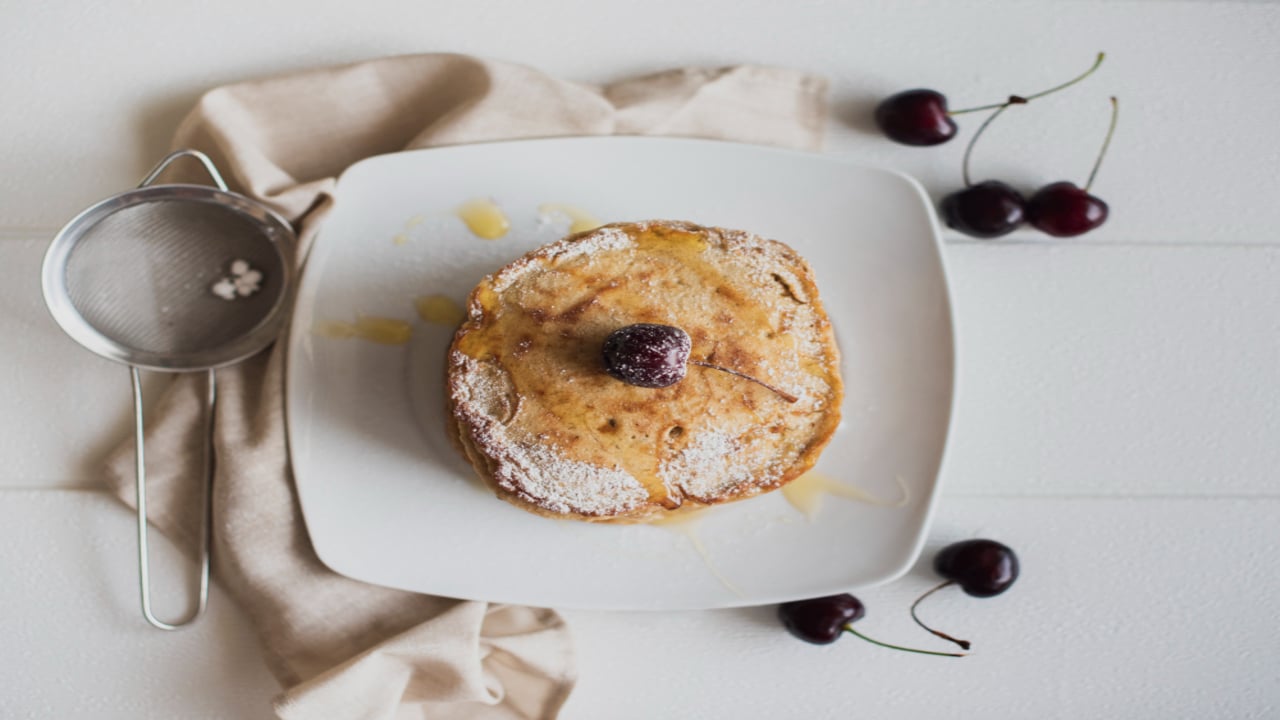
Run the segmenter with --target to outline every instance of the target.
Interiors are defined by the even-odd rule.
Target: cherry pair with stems
[[[948,226],[975,237],[994,238],[1007,234],[1026,222],[1047,234],[1058,237],[1079,236],[1103,224],[1109,215],[1108,203],[1089,193],[1114,133],[1118,112],[1118,102],[1113,96],[1111,120],[1106,137],[1087,181],[1082,188],[1069,181],[1054,182],[1040,189],[1027,200],[1008,184],[995,179],[973,184],[970,179],[969,162],[973,147],[990,124],[1011,106],[1023,104],[1074,85],[1091,75],[1103,61],[1105,54],[1100,52],[1092,67],[1076,78],[1047,90],[1027,96],[1011,95],[1005,102],[954,111],[948,111],[946,97],[934,90],[919,89],[900,92],[881,102],[874,113],[877,124],[888,137],[903,144],[922,146],[936,145],[950,140],[958,132],[953,116],[987,110],[992,112],[973,135],[965,151],[962,170],[965,187],[944,197],[939,208]]]

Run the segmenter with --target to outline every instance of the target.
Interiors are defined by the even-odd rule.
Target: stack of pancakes
[[[694,508],[745,498],[780,487],[810,469],[839,424],[842,393],[837,346],[808,264],[788,246],[744,232],[664,221],[607,225],[537,249],[484,279],[470,295],[466,317],[449,350],[447,385],[451,432],[477,473],[498,496],[540,515],[596,521],[644,522]],[[638,322],[671,325],[685,330],[692,339],[691,358],[753,377],[799,399],[793,403],[764,385],[711,368],[689,365],[685,379],[663,388],[634,387],[605,373],[602,344],[610,332]]]

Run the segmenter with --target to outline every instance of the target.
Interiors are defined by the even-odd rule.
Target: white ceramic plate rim
[[[815,153],[754,145],[740,145],[751,152],[794,157],[882,173],[899,179],[913,190],[928,219],[933,255],[938,267],[945,313],[950,372],[946,379],[949,389],[937,465],[927,498],[921,511],[921,522],[910,546],[897,564],[852,586],[837,584],[830,589],[837,592],[882,585],[900,578],[912,568],[923,548],[936,511],[953,435],[959,391],[959,343],[955,310],[950,291],[950,270],[943,249],[942,234],[929,197],[918,181],[901,171],[864,165]],[[314,302],[320,274],[303,268],[287,339],[285,417],[289,435],[293,434],[301,404],[295,402],[301,392],[298,362],[294,354],[312,327],[297,320],[303,307]],[[336,194],[340,196],[344,179],[357,168],[390,156],[436,152],[478,147],[498,147],[532,144],[595,143],[652,143],[656,145],[735,145],[719,141],[695,139],[623,136],[604,136],[502,141],[394,153],[364,159],[347,168],[338,180]],[[578,602],[568,599],[548,604],[567,609],[644,610],[688,610],[754,606],[788,601],[811,595],[779,590],[773,593],[753,593],[750,597],[728,598],[712,603],[685,603],[639,602],[633,604]],[[308,512],[308,494],[296,480],[309,461],[301,462],[291,441],[290,458],[301,508],[315,550],[322,563],[337,573],[367,582],[359,567],[347,567],[328,553],[330,537],[318,541],[312,527],[315,516]],[[515,590],[478,599],[490,601],[528,604],[536,598]],[[325,243],[323,225],[309,253],[315,255],[316,243]],[[422,590],[379,581],[374,583],[416,591]]]

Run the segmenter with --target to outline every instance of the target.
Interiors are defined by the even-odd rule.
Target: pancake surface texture
[[[835,339],[807,263],[788,246],[744,232],[666,221],[607,225],[540,248],[485,278],[470,295],[466,317],[449,350],[447,386],[451,432],[477,473],[498,496],[532,512],[552,517],[602,521],[645,522],[686,510],[748,497],[780,487],[810,469],[838,425],[843,394]],[[605,373],[601,347],[610,332],[638,322],[682,327],[692,339],[691,358],[745,373],[798,398],[794,403],[758,383],[715,369],[690,365],[683,380],[664,388],[634,387]]]

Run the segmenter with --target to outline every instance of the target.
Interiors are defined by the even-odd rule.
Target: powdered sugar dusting
[[[659,477],[665,482],[680,489],[693,498],[720,496],[745,484],[759,486],[771,484],[781,476],[783,467],[794,461],[794,457],[783,458],[773,457],[777,447],[752,438],[747,434],[737,435],[714,429],[699,433],[688,446],[659,466]]]
[[[495,477],[502,487],[530,498],[550,512],[596,515],[630,511],[648,500],[648,493],[636,479],[621,469],[600,467],[584,462],[566,459],[551,446],[520,443],[514,443],[506,448],[505,455],[510,468],[500,465]]]
[[[622,228],[606,226],[592,231],[590,235],[580,239],[568,238],[549,245],[536,252],[537,257],[551,258],[558,262],[564,262],[580,256],[620,249],[634,244],[634,240]],[[525,272],[533,263],[533,257],[527,256],[506,267],[493,277],[491,285],[495,293],[500,293],[509,288],[511,284],[521,278]]]
[[[517,412],[508,375],[497,363],[480,361],[455,351],[451,359],[463,382],[454,383],[453,399],[458,412],[467,419],[477,443],[486,448],[501,448],[501,455],[495,458],[494,479],[502,487],[551,512],[568,514],[605,515],[631,511],[648,500],[648,492],[640,482],[620,468],[608,468],[566,458],[553,446],[538,441],[514,437],[507,427]]]
[[[454,400],[469,413],[483,417],[502,425],[509,423],[516,413],[517,398],[508,376],[496,363],[478,361],[461,354],[455,354],[463,359],[464,374],[470,381],[457,385]]]

